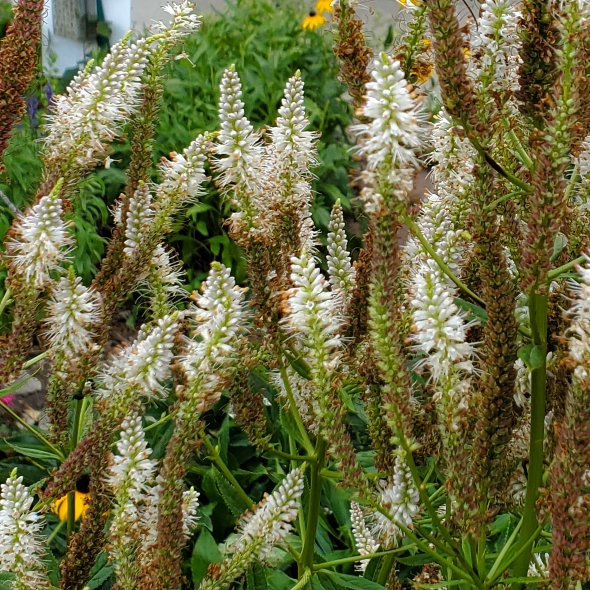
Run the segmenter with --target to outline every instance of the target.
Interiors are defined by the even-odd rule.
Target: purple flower
[[[52,106],[53,98],[54,94],[52,89],[51,84],[48,80],[47,82],[43,88],[47,102],[47,106],[50,107]]]
[[[36,95],[34,94],[27,97],[26,101],[26,105],[27,113],[29,117],[30,124],[33,129],[36,129],[39,125],[37,114],[39,109],[39,101]]]

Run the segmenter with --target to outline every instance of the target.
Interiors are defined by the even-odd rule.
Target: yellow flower
[[[425,48],[427,48],[431,46],[431,40],[427,38],[423,38],[422,41],[421,41]]]
[[[325,16],[318,14],[314,11],[310,11],[309,16],[303,21],[302,28],[305,29],[312,30],[318,27],[323,26],[326,22]]]
[[[332,1],[333,0],[318,0],[317,5],[316,3],[315,11],[320,14],[324,12],[327,12],[332,13],[333,9],[331,5]]]
[[[82,517],[84,517],[88,508],[88,500],[89,494],[83,492],[75,491],[75,520],[77,521]],[[51,510],[58,516],[61,521],[66,521],[68,517],[68,496],[66,495],[56,500]]]

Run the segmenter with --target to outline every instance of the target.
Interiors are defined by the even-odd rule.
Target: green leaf
[[[45,559],[46,564],[50,582],[54,586],[59,586],[60,570],[59,565],[53,553],[50,548],[47,548],[47,551]]]
[[[100,560],[104,565],[95,573],[86,586],[88,589],[93,590],[101,587],[103,583],[107,581],[111,576],[113,572],[114,566],[107,563],[105,556],[104,560]],[[99,562],[97,560],[97,565]]]
[[[5,443],[12,449],[16,452],[23,456],[32,458],[36,459],[61,461],[61,459],[56,453],[40,450],[39,448],[33,447],[22,446],[10,443],[9,441],[5,439]]]
[[[12,582],[14,579],[14,574],[9,572],[0,572],[0,590],[12,590]]]
[[[491,535],[493,535],[508,529],[511,522],[511,514],[501,514],[487,527]]]
[[[256,564],[248,568],[246,576],[248,590],[268,590],[267,580],[263,566]]]
[[[281,570],[266,567],[265,570],[268,586],[272,590],[290,590],[298,582],[291,578]]]
[[[532,349],[530,355],[530,365],[531,371],[541,366],[545,360],[546,356],[543,351],[542,347],[535,345]]]
[[[535,344],[527,344],[519,349],[517,353],[518,357],[523,361],[526,366],[530,368],[530,358],[531,352]]]
[[[327,575],[333,579],[338,584],[346,588],[354,590],[383,590],[383,586],[377,583],[362,577],[355,576],[333,572],[329,570],[320,570],[318,573]]]
[[[549,262],[554,262],[559,256],[562,252],[568,242],[567,238],[563,233],[558,233],[555,239],[553,247],[553,252]]]
[[[240,517],[244,511],[251,507],[245,507],[241,498],[237,493],[232,485],[219,470],[212,466],[214,479],[218,491],[226,505],[234,517]]]
[[[472,303],[457,297],[455,297],[453,301],[454,301],[455,305],[463,310],[472,314],[480,321],[482,325],[486,324],[488,320],[488,315],[486,311],[482,308]]]
[[[198,588],[202,580],[206,577],[209,565],[215,563],[220,563],[224,560],[211,533],[206,529],[202,528],[194,547],[191,559],[192,580],[195,588]]]

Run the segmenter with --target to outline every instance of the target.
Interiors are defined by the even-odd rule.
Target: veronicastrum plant
[[[228,503],[249,508],[197,584],[205,590],[228,588],[246,581],[247,587],[344,588],[579,588],[589,580],[590,338],[590,260],[587,256],[590,158],[587,66],[590,53],[590,3],[486,0],[476,20],[460,24],[452,0],[407,3],[408,25],[394,57],[383,53],[372,60],[353,2],[334,5],[337,51],[357,114],[358,155],[364,164],[360,197],[370,223],[363,250],[352,264],[340,202],[332,210],[326,253],[327,274],[318,265],[320,245],[310,212],[318,133],[307,129],[303,81],[297,71],[287,82],[275,125],[256,131],[245,116],[239,72],[226,69],[219,90],[219,131],[202,135],[161,163],[159,183],[149,182],[152,139],[165,66],[173,45],[200,26],[189,1],[167,7],[172,24],[158,24],[149,38],[117,43],[99,68],[87,67],[56,102],[43,149],[44,178],[32,206],[16,220],[6,241],[7,293],[1,305],[13,314],[0,359],[0,378],[6,394],[36,360],[24,362],[35,333],[44,339],[50,370],[46,429],[34,428],[14,414],[41,446],[12,450],[53,469],[47,479],[28,489],[16,469],[2,486],[0,498],[0,566],[13,588],[78,588],[87,583],[102,549],[108,553],[116,588],[180,588],[184,582],[181,556],[198,521],[200,491],[184,484],[197,447],[205,447],[219,471]],[[215,262],[201,290],[186,301],[182,270],[164,243],[175,222],[201,195],[209,172],[233,210],[226,226],[248,263],[248,289],[237,286],[229,269]],[[88,287],[69,264],[74,238],[68,221],[82,181],[109,158],[109,145],[128,128],[133,146],[127,186],[112,214],[116,227],[100,270]],[[227,410],[263,456],[275,457],[277,487],[251,499],[226,464],[207,426],[207,414],[224,397],[232,402]],[[116,311],[134,289],[148,299],[149,315],[134,341],[102,358]],[[66,502],[67,548],[57,577],[44,520],[52,505]],[[418,82],[433,61],[444,110],[429,122]],[[413,179],[425,159],[432,165],[433,192],[413,198]],[[148,431],[171,422],[172,434],[159,457],[148,445]],[[12,30],[29,26],[42,7],[22,0]],[[347,514],[335,514],[342,530],[335,532],[328,509],[335,494],[347,502]],[[350,418],[356,414],[370,447],[361,449]],[[89,483],[83,511],[77,504],[79,483]],[[287,574],[273,576],[259,564],[280,564]],[[146,421],[155,406],[165,410],[156,423]],[[341,552],[325,551],[330,533]]]

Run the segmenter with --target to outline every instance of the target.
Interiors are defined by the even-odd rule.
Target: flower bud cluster
[[[317,133],[305,130],[309,123],[305,113],[304,100],[304,84],[299,74],[290,78],[286,85],[277,120],[276,125],[270,129],[271,138],[281,158],[291,160],[300,174],[307,175],[311,166],[317,165],[315,144],[317,139]]]
[[[378,501],[387,515],[377,511],[372,514],[372,521],[370,527],[371,534],[379,543],[382,547],[388,549],[398,544],[405,534],[398,524],[406,528],[413,528],[413,520],[420,511],[420,500],[418,491],[414,485],[410,471],[403,458],[399,454],[395,460],[393,480],[388,482],[380,481],[381,490],[379,494]]]
[[[220,174],[220,183],[223,188],[233,184],[237,185],[241,191],[250,188],[255,179],[252,172],[261,158],[262,150],[258,134],[254,132],[252,125],[245,115],[243,106],[241,82],[233,67],[224,71],[220,86],[219,117],[221,121],[221,129],[219,133],[216,154],[228,157],[215,159],[215,165]]]
[[[374,539],[368,526],[367,526],[365,514],[358,503],[352,502],[350,506],[351,526],[356,548],[360,555],[367,555],[375,553],[379,548],[379,543]],[[361,560],[357,565],[357,571],[365,571],[370,560]]]
[[[125,246],[124,251],[126,255],[131,256],[136,248],[138,247],[149,229],[153,219],[152,197],[147,185],[142,183],[129,200],[126,222],[125,238]]]
[[[124,414],[128,411],[129,405],[138,395],[149,400],[160,396],[165,392],[162,383],[170,375],[170,364],[173,358],[173,350],[174,342],[178,329],[178,318],[177,313],[163,317],[151,326],[143,326],[133,344],[125,348],[113,359],[102,377],[102,383],[97,393],[98,397],[108,400]]]
[[[375,169],[385,162],[413,163],[416,159],[414,152],[421,144],[421,121],[423,117],[411,96],[400,63],[382,52],[373,62],[372,81],[367,84],[367,100],[361,111],[364,116],[371,119],[371,123],[356,125],[355,130],[362,137],[366,137],[359,151],[360,154],[366,156],[370,169]]]
[[[89,351],[93,344],[94,329],[99,321],[101,296],[95,291],[84,286],[81,279],[70,270],[67,276],[61,278],[54,288],[47,306],[47,317],[45,321],[51,349],[53,353],[62,354],[71,358]]]
[[[327,259],[329,278],[334,292],[342,295],[343,305],[349,299],[352,291],[356,285],[355,270],[351,263],[351,256],[347,249],[347,242],[342,207],[338,199],[332,209],[329,226],[329,232],[327,238]]]
[[[59,269],[61,263],[67,259],[67,248],[72,244],[72,240],[67,231],[67,226],[63,219],[63,213],[61,200],[58,196],[62,183],[58,182],[49,195],[43,197],[23,215],[19,217],[11,231],[12,237],[6,244],[8,254],[11,258],[11,265],[14,270],[37,289],[42,289],[48,286],[52,280],[50,273]]]

